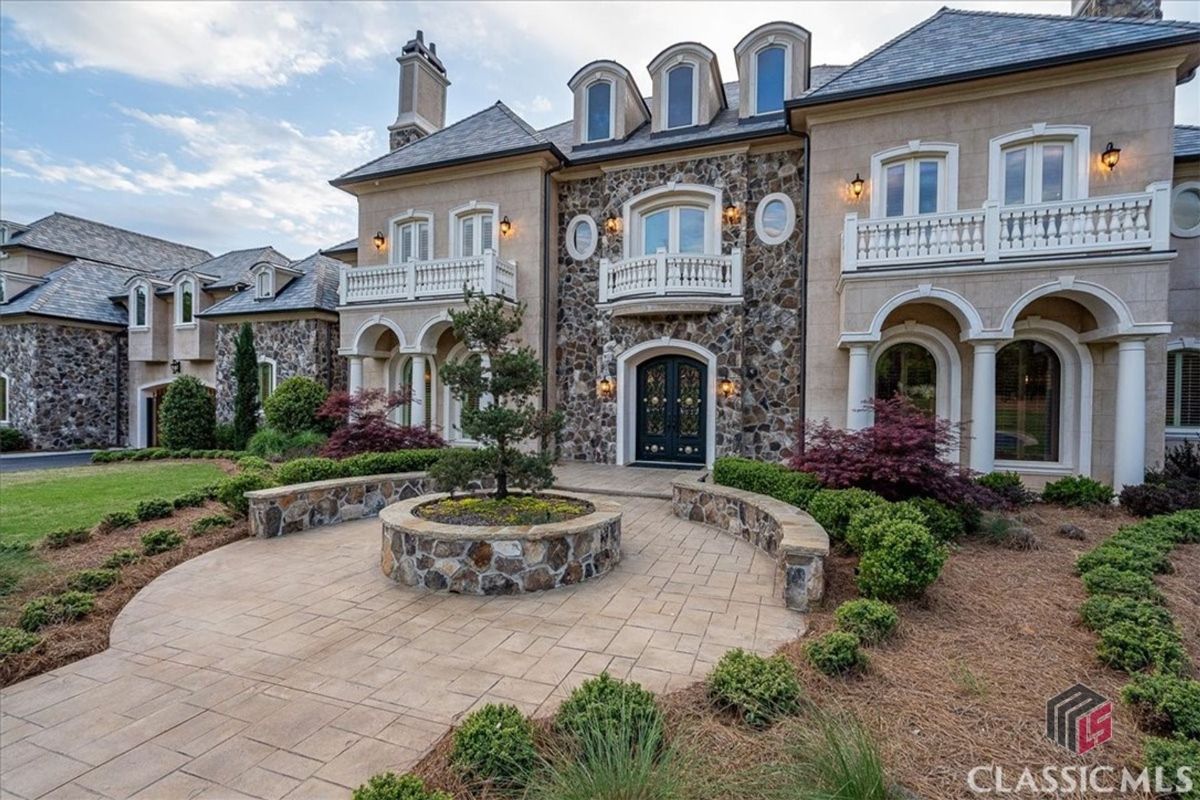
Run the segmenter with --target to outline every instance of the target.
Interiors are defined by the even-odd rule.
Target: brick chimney
[[[1072,0],[1072,15],[1082,17],[1123,17],[1149,19],[1162,19],[1161,0]]]
[[[441,129],[445,123],[446,90],[450,84],[444,66],[438,57],[435,43],[425,44],[423,31],[417,30],[416,37],[405,44],[397,61],[400,66],[398,113],[396,121],[388,127],[390,147],[392,151]]]

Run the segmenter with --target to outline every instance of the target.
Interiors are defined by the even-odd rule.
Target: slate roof
[[[21,246],[134,269],[143,272],[149,272],[186,267],[212,258],[212,254],[203,250],[69,215],[56,212],[27,225],[28,229],[13,236],[6,247]]]
[[[356,252],[358,248],[358,241],[356,237],[328,248],[318,251],[323,254],[347,252]]]
[[[255,265],[263,261],[280,266],[286,267],[290,265],[290,260],[271,247],[261,247],[242,250],[232,251],[188,267],[190,271],[203,275],[213,276],[217,280],[204,284],[204,289],[229,289],[241,284],[249,284],[248,270]],[[175,275],[179,270],[168,270],[157,274],[156,277],[168,279]]]
[[[112,302],[110,295],[121,293],[127,281],[142,271],[83,259],[75,259],[48,273],[44,282],[30,288],[0,306],[0,316],[11,316],[29,314],[124,326],[128,320],[127,312]]]
[[[271,298],[257,300],[253,291],[242,291],[220,301],[198,315],[205,318],[245,314],[257,314],[305,310],[317,310],[334,311],[338,305],[340,272],[343,262],[316,253],[306,258],[286,265],[302,274],[294,278]]]
[[[975,78],[1176,45],[1200,42],[1200,23],[1108,17],[1075,17],[977,11],[943,8],[934,15],[860,59],[822,87],[787,103],[787,107],[799,107]]]
[[[1200,159],[1200,126],[1182,125],[1176,125],[1174,129],[1174,156],[1176,160],[1189,160]]]
[[[336,187],[363,180],[423,170],[436,165],[445,165],[543,150],[555,151],[554,145],[501,102],[497,101],[494,105],[348,172],[330,182]]]

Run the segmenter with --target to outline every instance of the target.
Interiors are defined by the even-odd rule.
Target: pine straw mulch
[[[171,528],[185,538],[182,547],[121,567],[119,581],[108,589],[96,594],[96,606],[88,616],[76,622],[47,627],[38,632],[43,640],[31,650],[0,658],[0,686],[7,686],[107,649],[112,622],[129,600],[156,577],[179,563],[248,535],[248,521],[236,519],[230,526],[212,529],[198,536],[190,535],[191,523],[204,516],[229,513],[222,505],[211,501],[200,507],[177,509],[170,517],[138,523],[135,527],[103,533],[93,533],[89,541],[59,549],[41,548],[35,551],[45,566],[26,576],[15,592],[3,598],[0,608],[0,625],[16,626],[24,603],[37,596],[65,591],[69,576],[77,570],[99,568],[112,553],[126,548],[141,552],[141,534],[162,528]]]
[[[1039,506],[1022,516],[1038,539],[1038,550],[1010,550],[975,537],[958,545],[939,579],[921,602],[900,604],[901,626],[892,643],[869,649],[870,667],[862,677],[831,679],[816,672],[803,660],[803,643],[834,627],[832,612],[841,601],[854,597],[853,558],[835,554],[826,563],[827,595],[823,610],[809,615],[809,633],[780,649],[797,667],[808,697],[823,708],[854,713],[874,736],[881,749],[891,779],[922,799],[973,797],[965,782],[968,770],[977,765],[1001,765],[1013,783],[1023,767],[1038,769],[1046,765],[1137,765],[1142,737],[1130,712],[1117,699],[1128,677],[1097,662],[1094,635],[1079,624],[1077,610],[1086,597],[1072,566],[1076,558],[1134,519],[1117,510],[1084,511]],[[723,773],[786,757],[786,724],[757,733],[711,708],[701,683],[661,698],[673,735],[695,746]],[[1044,738],[1044,710],[1047,699],[1080,682],[1115,702],[1114,738],[1085,756],[1075,756]],[[1200,656],[1200,546],[1182,546],[1173,552],[1174,574],[1158,577],[1194,659]],[[451,742],[449,733],[413,770],[430,784],[461,798],[481,800],[499,796],[464,785],[449,762]],[[1083,542],[1056,535],[1062,523],[1073,523],[1088,533]],[[740,800],[751,797],[743,790],[734,795]]]

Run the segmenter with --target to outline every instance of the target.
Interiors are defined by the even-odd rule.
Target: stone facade
[[[721,252],[743,249],[743,303],[717,304],[699,313],[627,316],[597,308],[600,258],[622,259],[622,235],[602,234],[595,254],[581,262],[570,256],[560,235],[558,278],[556,381],[557,400],[567,419],[560,450],[564,459],[613,463],[616,459],[617,402],[596,398],[595,383],[602,377],[628,378],[616,374],[618,356],[630,347],[666,336],[700,345],[716,355],[718,380],[729,378],[740,388],[734,398],[716,400],[715,455],[739,454],[776,460],[792,452],[800,409],[802,325],[799,303],[803,219],[798,219],[792,236],[780,245],[766,246],[754,235],[754,217],[758,202],[769,193],[784,192],[794,198],[802,197],[802,150],[791,149],[759,154],[745,152],[608,171],[598,176],[561,182],[558,192],[558,227],[561,232],[575,215],[588,214],[601,225],[606,218],[621,216],[622,204],[644,191],[672,182],[700,184],[721,189],[724,204],[734,203],[742,210],[739,222],[722,224]]]
[[[391,579],[408,586],[473,595],[505,595],[546,590],[571,585],[608,573],[620,561],[621,513],[617,503],[589,497],[593,512],[565,522],[526,526],[501,526],[477,527],[442,524],[416,516],[413,509],[444,495],[399,503],[382,514],[381,571]]]
[[[126,437],[126,400],[128,392],[127,341],[126,331],[40,322],[0,325],[0,368],[9,376],[9,424],[26,435],[34,449],[50,450],[123,445]]]
[[[275,360],[277,382],[296,376],[311,377],[336,392],[346,388],[346,360],[337,354],[339,339],[339,323],[321,319],[307,318],[283,320],[262,320],[251,322],[258,357]],[[227,421],[233,418],[236,387],[233,380],[236,339],[241,326],[241,322],[218,324],[215,345],[215,373],[217,392],[217,414],[219,420]]]
[[[824,561],[829,551],[828,536],[822,527],[806,513],[773,498],[714,484],[709,480],[688,480],[673,482],[673,506],[676,516],[722,529],[746,541],[777,559],[784,576],[784,600],[788,608],[807,612],[822,600],[824,592]]]

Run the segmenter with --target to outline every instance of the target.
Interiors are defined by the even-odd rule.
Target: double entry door
[[[651,359],[637,367],[636,460],[648,462],[706,463],[706,365],[687,356],[669,355]]]

